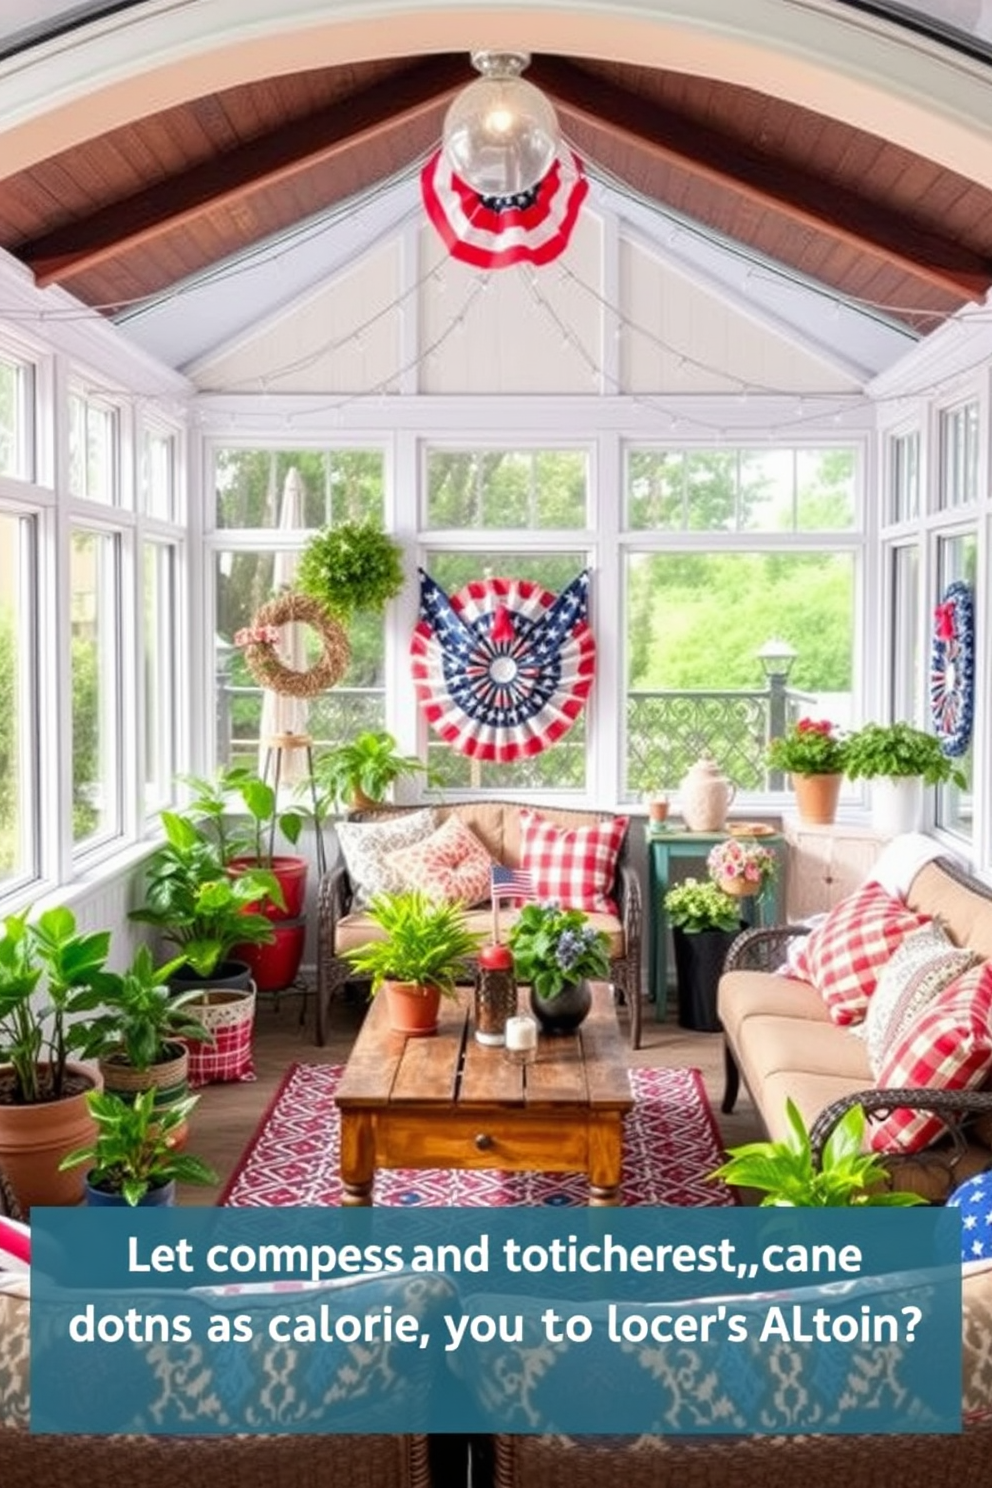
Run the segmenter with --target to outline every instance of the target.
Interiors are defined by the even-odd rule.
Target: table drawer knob
[[[477,1150],[481,1152],[485,1152],[493,1147],[494,1143],[492,1136],[487,1133],[480,1133],[476,1135],[474,1144]]]

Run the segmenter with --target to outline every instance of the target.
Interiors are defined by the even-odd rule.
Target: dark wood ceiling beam
[[[387,134],[401,133],[424,114],[438,109],[472,78],[462,57],[440,57],[418,62],[400,75],[334,107],[296,121],[134,195],[16,247],[15,253],[33,272],[40,288],[65,280],[223,204],[229,206],[253,192],[363,146]]]
[[[933,285],[969,299],[981,299],[992,283],[992,261],[950,240],[907,221],[903,214],[889,211],[851,191],[784,162],[774,160],[723,134],[584,73],[579,67],[557,58],[541,57],[533,60],[526,77],[553,97],[566,128],[569,118],[618,138],[660,162],[677,166],[810,228],[885,259]]]

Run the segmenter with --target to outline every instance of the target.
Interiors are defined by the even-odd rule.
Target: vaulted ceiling
[[[474,75],[465,52],[347,63],[253,80],[149,113],[0,177],[0,245],[26,265],[41,286],[56,284],[109,315],[164,291],[282,230],[411,169],[438,146],[446,106]],[[589,166],[614,184],[923,334],[992,287],[992,189],[969,176],[892,141],[769,93],[711,77],[563,54],[537,54],[526,76],[554,100],[565,137]]]

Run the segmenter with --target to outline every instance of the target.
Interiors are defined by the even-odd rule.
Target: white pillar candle
[[[505,1029],[505,1044],[507,1057],[516,1063],[530,1063],[536,1058],[538,1036],[538,1027],[535,1019],[527,1015],[508,1017]]]

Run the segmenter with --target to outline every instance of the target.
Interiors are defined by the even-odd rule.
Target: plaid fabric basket
[[[203,990],[202,1000],[192,1000],[184,1006],[187,1013],[204,1024],[213,1036],[214,1043],[189,1042],[189,1086],[194,1089],[210,1084],[255,1080],[252,1048],[256,1000],[256,991],[253,985],[250,990],[225,989]]]

